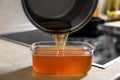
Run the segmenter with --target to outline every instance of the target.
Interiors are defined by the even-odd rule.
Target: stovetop
[[[115,63],[120,60],[120,54],[118,50],[120,49],[116,49],[117,47],[115,46],[116,44],[114,43],[112,43],[108,41],[106,36],[105,35],[103,36],[103,35],[97,38],[87,38],[73,37],[69,37],[69,39],[67,40],[72,41],[81,41],[88,42],[92,44],[96,47],[93,57],[93,61],[92,65],[95,66],[102,68],[106,68],[111,65]],[[0,35],[0,38],[6,40],[17,43],[18,44],[19,44],[29,47],[32,43],[40,41],[53,41],[53,40],[50,35],[47,34],[38,30],[33,30],[31,31],[27,31],[23,32],[13,33],[8,34]],[[118,48],[119,48],[120,46],[120,45],[117,44]]]

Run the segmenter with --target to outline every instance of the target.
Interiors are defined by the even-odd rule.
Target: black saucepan
[[[22,0],[22,5],[25,12],[28,18],[35,26],[36,27],[43,31],[50,33],[63,33],[70,32],[70,33],[78,30],[84,26],[89,20],[92,16],[95,9],[97,5],[98,0]]]

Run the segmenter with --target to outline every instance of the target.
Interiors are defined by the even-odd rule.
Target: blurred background
[[[119,57],[120,53],[120,0],[99,0],[99,2],[95,12],[93,15],[93,16],[87,25],[86,25],[80,30],[70,35],[68,40],[81,41],[88,42],[95,46],[96,48],[93,58],[93,62],[103,65],[108,62],[118,57]],[[16,42],[25,44],[29,45],[34,42],[38,41],[47,40],[52,40],[52,38],[47,34],[36,29],[29,21],[26,17],[23,11],[21,4],[21,0],[0,0],[0,35],[2,39],[11,40]]]

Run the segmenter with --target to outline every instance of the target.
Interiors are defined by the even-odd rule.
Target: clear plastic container
[[[39,42],[33,43],[31,47],[32,51],[32,55],[33,69],[36,72],[42,74],[64,74],[62,75],[69,74],[80,74],[81,76],[85,76],[90,69],[91,67],[92,60],[92,56],[94,51],[94,47],[90,44],[85,42],[69,41],[67,43],[65,48],[64,55],[58,55],[57,53],[58,51],[54,42],[50,41],[44,41],[42,42],[43,41]]]

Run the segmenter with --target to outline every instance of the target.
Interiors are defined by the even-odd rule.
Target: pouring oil
[[[64,51],[66,44],[66,42],[68,38],[68,33],[64,33],[66,34],[54,34],[53,37],[56,44],[57,50],[58,50],[57,53],[58,56],[64,56]]]
[[[69,33],[70,32],[66,32],[66,33],[63,31],[70,31],[69,27],[67,27],[67,29],[65,24],[63,29],[52,30],[56,32],[52,34],[53,39],[54,37],[54,41],[56,44],[56,46],[45,46],[39,47],[39,46],[35,48],[35,52],[34,50],[32,58],[33,60],[33,70],[38,73],[45,74],[61,74],[59,75],[64,74],[64,75],[67,74],[75,74],[73,75],[79,74],[81,77],[86,75],[88,71],[89,71],[91,67],[92,55],[90,54],[89,55],[85,53],[90,53],[87,49],[88,49],[87,47],[83,46],[82,45],[78,47],[78,46],[73,45],[69,46],[66,46],[67,41]],[[55,28],[57,28],[55,24],[53,25],[49,25],[51,28],[51,26],[55,26]]]

